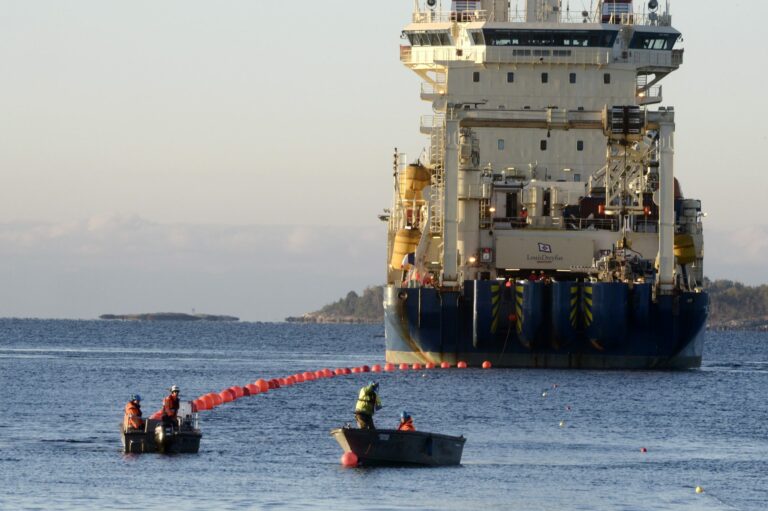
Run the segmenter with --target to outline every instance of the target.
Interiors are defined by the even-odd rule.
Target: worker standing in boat
[[[180,390],[177,385],[173,385],[170,389],[170,393],[163,401],[162,420],[164,426],[177,426],[177,415],[179,407],[179,398]]]
[[[377,392],[379,387],[378,382],[371,382],[366,386],[361,388],[357,402],[355,412],[356,421],[361,429],[375,429],[373,418],[375,411],[381,409],[382,405]]]
[[[144,423],[140,406],[141,397],[137,394],[131,396],[129,401],[125,406],[125,410],[123,427],[124,431],[135,430],[139,430],[143,429]]]
[[[400,423],[397,429],[399,431],[416,431],[411,415],[407,411],[402,411],[400,419]]]

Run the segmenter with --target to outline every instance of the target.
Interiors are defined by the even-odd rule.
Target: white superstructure
[[[683,50],[676,47],[681,34],[672,27],[668,6],[663,9],[653,0],[636,10],[630,0],[599,1],[594,11],[574,11],[566,0],[416,1],[411,24],[404,29],[400,60],[423,79],[421,97],[431,103],[435,114],[421,118],[421,132],[429,136],[429,152],[413,165],[396,154],[397,190],[389,219],[389,284],[426,285],[457,289],[466,280],[517,278],[534,271],[555,278],[568,272],[577,278],[631,282],[654,279],[657,293],[696,288],[703,282],[703,244],[700,201],[684,200],[674,177],[674,109],[650,106],[663,102],[660,81],[683,63]]]

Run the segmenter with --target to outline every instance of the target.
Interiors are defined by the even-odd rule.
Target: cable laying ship
[[[435,115],[422,117],[421,132],[429,137],[429,150],[413,164],[395,150],[394,206],[380,218],[388,222],[388,281],[384,297],[387,362],[399,363],[491,362],[498,367],[629,369],[679,369],[700,367],[709,300],[703,287],[703,238],[701,201],[685,198],[674,174],[675,113],[673,107],[648,108],[662,102],[661,80],[683,64],[683,50],[675,47],[682,35],[671,26],[671,14],[654,0],[636,11],[631,0],[601,1],[594,10],[572,13],[566,0],[526,0],[523,11],[511,8],[508,0],[453,1],[449,11],[441,10],[437,0],[415,0],[413,19],[403,32],[399,59],[422,78],[421,98],[431,102]]]

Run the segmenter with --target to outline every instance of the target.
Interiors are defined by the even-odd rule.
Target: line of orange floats
[[[393,372],[397,370],[404,371],[413,370],[448,369],[452,367],[451,363],[443,362],[439,365],[430,362],[423,364],[419,363],[409,364],[403,363],[398,366],[392,363],[387,363],[383,365],[376,364],[372,366],[365,365],[351,368],[339,368],[332,370],[327,368],[315,371],[308,371],[281,378],[276,378],[268,380],[260,379],[242,386],[233,386],[218,392],[211,392],[192,400],[193,411],[197,412],[211,410],[217,407],[235,400],[268,392],[279,388],[322,379],[352,374],[369,373]],[[468,369],[468,363],[461,361],[455,366],[460,369]],[[492,369],[492,364],[488,360],[482,363],[482,369]],[[155,419],[161,418],[161,410],[150,416]]]

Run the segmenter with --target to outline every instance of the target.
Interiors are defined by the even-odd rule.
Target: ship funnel
[[[527,0],[526,9],[526,21],[533,23],[537,22],[556,23],[560,21],[560,0]]]
[[[481,7],[486,13],[488,21],[505,22],[509,20],[509,0],[482,0]]]

